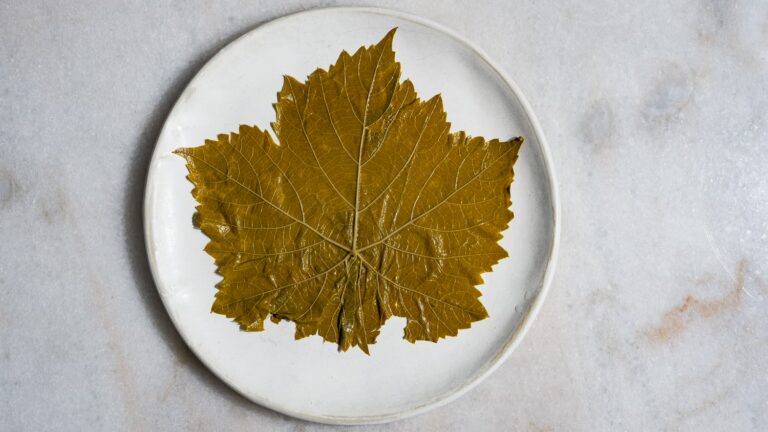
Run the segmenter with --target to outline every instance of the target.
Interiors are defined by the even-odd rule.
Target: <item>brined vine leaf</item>
[[[257,126],[241,126],[237,133],[223,134],[201,146],[175,151],[186,159],[197,207],[196,223],[210,239],[205,249],[214,259],[222,278],[211,310],[235,320],[245,331],[263,331],[265,320],[290,320],[296,324],[296,339],[316,334],[344,350],[356,346],[368,353],[386,319],[395,316],[406,318],[404,337],[409,341],[427,340],[436,342],[488,316],[476,286],[482,283],[481,274],[508,254],[497,243],[512,218],[510,192],[514,165],[523,139],[491,140],[451,131],[439,94],[425,101],[419,98],[410,80],[400,81],[401,70],[392,48],[394,28],[376,45],[360,48],[353,55],[344,51],[328,70],[316,69],[303,83],[287,75],[278,94],[273,134]]]

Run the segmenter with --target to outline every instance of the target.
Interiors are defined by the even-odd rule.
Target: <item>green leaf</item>
[[[400,66],[392,49],[394,28],[376,45],[358,49],[353,55],[343,52],[328,71],[317,69],[303,83],[286,75],[275,106],[277,120],[271,125],[277,141],[265,129],[242,125],[237,133],[223,134],[199,147],[175,151],[186,159],[194,197],[199,203],[195,222],[211,240],[206,247],[222,276],[212,311],[233,318],[246,331],[262,331],[265,319],[295,321],[297,339],[317,334],[344,350],[356,346],[368,353],[386,319],[394,315],[407,319],[404,336],[409,341],[425,340],[436,341],[488,316],[475,286],[483,282],[480,275],[508,254],[496,243],[512,218],[510,192],[514,165],[523,138],[501,141],[468,136],[463,132],[451,132],[439,94],[426,101],[419,99],[410,80],[400,81]]]

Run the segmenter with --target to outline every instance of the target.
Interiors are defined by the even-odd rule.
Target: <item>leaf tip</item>
[[[366,355],[370,357],[370,353],[367,344],[358,344],[358,346]]]
[[[398,27],[394,27],[386,33],[386,35],[381,39],[377,45],[384,48],[388,50],[392,50],[392,46],[394,37],[396,32],[398,29]]]

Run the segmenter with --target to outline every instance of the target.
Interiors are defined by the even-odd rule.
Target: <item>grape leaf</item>
[[[185,158],[197,205],[196,225],[211,239],[204,250],[213,257],[222,277],[211,311],[234,319],[246,331],[262,331],[265,319],[294,321],[296,339],[316,334],[344,350],[356,346],[368,353],[385,321],[393,315],[407,319],[403,337],[409,341],[427,340],[436,342],[488,316],[475,286],[483,282],[480,275],[508,254],[497,243],[512,217],[510,195],[514,164],[523,139],[489,140],[451,131],[439,94],[426,101],[419,99],[410,80],[400,81],[400,66],[392,49],[394,28],[376,45],[361,48],[351,55],[344,51],[328,70],[316,69],[303,83],[286,75],[275,105],[276,121],[271,125],[277,140],[263,128],[241,125],[238,133],[223,134],[199,147],[175,150]]]

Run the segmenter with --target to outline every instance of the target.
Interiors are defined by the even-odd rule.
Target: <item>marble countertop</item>
[[[623,430],[768,431],[768,6],[765,1],[576,2],[494,0],[485,2],[424,0],[419,2],[355,1],[413,12],[451,27],[480,45],[518,82],[539,117],[550,144],[560,183],[563,222],[559,264],[549,297],[526,339],[496,373],[455,403],[415,418],[360,430],[425,431],[479,430],[564,431]],[[30,1],[0,1],[0,285],[0,430],[249,430],[312,431],[330,428],[294,420],[247,402],[214,377],[186,348],[164,311],[149,272],[142,237],[141,203],[148,160],[165,116],[187,82],[220,47],[262,22],[306,8],[347,3],[332,1],[257,1],[124,3],[115,1],[57,3]]]

